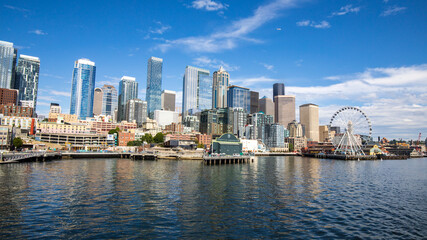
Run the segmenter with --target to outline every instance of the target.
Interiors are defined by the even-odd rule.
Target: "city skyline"
[[[157,56],[164,59],[163,76],[163,89],[177,91],[177,105],[181,105],[182,93],[182,72],[187,64],[213,71],[221,65],[231,74],[230,83],[248,88],[272,99],[272,84],[277,82],[286,84],[286,94],[296,95],[296,107],[306,103],[318,104],[320,124],[327,124],[333,113],[341,107],[348,105],[361,107],[371,118],[374,126],[373,136],[385,136],[393,138],[415,138],[418,132],[426,133],[426,93],[427,66],[424,59],[426,31],[412,31],[417,28],[425,29],[425,5],[420,1],[388,1],[372,3],[367,1],[352,3],[269,1],[250,3],[238,12],[236,3],[228,3],[216,11],[205,8],[195,8],[192,1],[171,3],[170,9],[161,9],[161,3],[153,4],[154,13],[163,13],[166,17],[171,9],[199,16],[200,21],[187,31],[180,27],[188,18],[175,22],[164,17],[147,14],[139,26],[131,24],[123,29],[112,28],[111,33],[127,32],[135,37],[135,41],[126,41],[118,46],[112,41],[97,45],[100,39],[110,35],[96,20],[85,28],[70,27],[70,33],[81,32],[92,41],[77,44],[65,40],[69,36],[55,25],[44,21],[42,17],[49,15],[51,10],[30,2],[10,1],[1,6],[1,21],[12,23],[0,26],[0,40],[14,43],[19,53],[39,57],[41,61],[37,113],[47,115],[51,102],[59,102],[64,112],[69,112],[71,64],[77,59],[85,57],[97,63],[96,87],[102,87],[105,83],[117,87],[121,75],[135,76],[139,84],[140,99],[145,99],[146,75],[144,64],[149,56]],[[76,10],[67,3],[54,3],[56,9],[71,8],[64,13],[69,14]],[[53,14],[64,26],[72,26],[65,19]],[[131,15],[126,21],[139,18],[130,10]],[[196,36],[191,30],[195,28],[203,29]],[[100,32],[99,37],[89,30],[93,28]],[[88,9],[95,9],[94,3],[89,3]],[[30,25],[23,24],[29,20],[35,21]],[[168,41],[155,40],[163,37]],[[215,25],[224,26],[219,30]],[[375,26],[370,26],[370,22],[375,22]],[[64,50],[60,45],[68,46]]]

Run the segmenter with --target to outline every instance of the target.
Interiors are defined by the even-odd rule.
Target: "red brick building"
[[[199,143],[200,143],[206,146],[210,146],[210,145],[212,142],[212,135],[201,134],[197,134],[196,137]]]
[[[0,105],[0,114],[2,114],[5,116],[27,117],[32,117],[33,115],[33,108],[29,107],[23,107],[15,105],[9,104],[7,105],[4,104]]]
[[[0,88],[0,105],[4,105],[11,104],[16,105],[17,103],[18,94],[18,90],[12,89],[10,89]]]
[[[118,135],[118,140],[119,146],[127,146],[127,143],[130,141],[135,141],[135,133],[125,132],[119,132]]]

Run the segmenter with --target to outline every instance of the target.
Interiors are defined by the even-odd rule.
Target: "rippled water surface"
[[[421,239],[427,237],[427,159],[412,159],[405,161],[375,161],[347,162],[294,157],[260,157],[250,164],[207,166],[198,161],[137,161],[110,159],[104,160],[69,160],[41,163],[0,165],[0,239],[45,238],[90,238],[94,239],[107,238],[166,238],[170,239],[181,238],[239,239],[246,238],[344,238]]]

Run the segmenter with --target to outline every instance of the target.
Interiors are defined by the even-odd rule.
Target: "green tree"
[[[15,147],[16,148],[21,148],[23,145],[23,140],[20,138],[18,137],[13,139],[13,144]]]
[[[289,151],[292,152],[294,151],[294,145],[291,143],[289,143]]]
[[[117,133],[117,135],[120,131],[119,127],[114,128],[116,129],[112,129],[107,133],[109,134],[113,134]]]
[[[153,138],[151,134],[147,133],[146,135],[145,133],[145,141],[148,143],[153,143]]]
[[[141,136],[140,140],[143,144],[144,141],[146,141],[144,134],[143,136]]]
[[[204,144],[200,143],[197,145],[197,148],[204,148]]]
[[[164,141],[164,136],[162,132],[160,132],[156,134],[153,140],[154,140],[155,143],[163,143]]]

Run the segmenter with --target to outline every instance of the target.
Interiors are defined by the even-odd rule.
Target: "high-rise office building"
[[[102,88],[103,93],[102,106],[102,115],[106,115],[112,116],[114,115],[114,111],[117,110],[118,106],[118,100],[117,91],[115,87],[111,85],[104,85]]]
[[[245,130],[245,126],[247,122],[247,112],[242,108],[231,108],[229,114],[232,115],[228,117],[232,119],[233,129],[233,134],[240,138],[244,136]]]
[[[101,115],[102,111],[103,99],[103,92],[101,88],[95,88],[94,93],[94,98],[93,111],[93,115]]]
[[[154,57],[150,57],[148,61],[147,74],[147,83],[146,94],[147,108],[148,116],[153,120],[155,110],[160,110],[162,106],[161,105],[161,100],[162,78],[162,71],[163,59]]]
[[[233,85],[228,88],[227,99],[227,103],[228,107],[235,108],[243,108],[247,113],[250,112],[250,92],[248,88],[241,87]]]
[[[0,41],[0,88],[8,88],[6,89],[14,88],[14,80],[15,70],[14,68],[16,64],[16,58],[17,50],[13,47],[13,43],[8,42],[4,41]]]
[[[284,137],[285,130],[284,126],[277,124],[268,124],[263,126],[263,141],[268,148],[284,148],[285,146],[285,135]]]
[[[281,125],[286,126],[291,122],[296,119],[295,116],[295,96],[289,95],[279,95],[275,97],[274,105],[275,103],[275,122]]]
[[[126,120],[126,105],[128,101],[129,100],[138,98],[138,82],[137,84],[135,77],[123,76],[119,84],[119,89],[118,106],[117,121],[119,122],[125,120]]]
[[[39,58],[25,55],[20,55],[18,62],[18,65],[16,71],[15,83],[15,87],[19,90],[19,100],[21,103],[25,101],[30,101],[35,113],[36,108],[39,78],[40,62]]]
[[[259,92],[251,91],[250,92],[250,113],[255,113],[259,112]]]
[[[257,113],[254,113],[250,115],[249,114],[248,122],[253,128],[250,135],[246,136],[247,138],[252,139],[257,139],[262,140],[263,132],[264,128],[262,127],[267,124],[272,124],[274,123],[272,115],[268,115],[261,112]]]
[[[214,72],[213,75],[212,97],[212,108],[223,108],[227,107],[227,93],[229,85],[230,78],[229,73],[225,71],[223,67],[221,66],[219,70]]]
[[[76,61],[75,60],[72,80],[71,95],[70,114],[74,114],[78,116],[79,119],[86,119],[86,117],[93,117],[93,108],[94,92],[95,84],[96,68],[95,63],[87,59],[80,59]]]
[[[259,112],[263,112],[264,114],[273,116],[273,118],[275,114],[274,113],[275,109],[274,105],[273,100],[265,96],[263,98],[259,99]]]
[[[61,108],[59,104],[57,103],[51,103],[50,105],[50,109],[49,113],[53,113],[57,114],[61,113]]]
[[[183,93],[182,110],[183,116],[191,115],[197,112],[212,108],[212,81],[210,77],[210,72],[207,70],[191,66],[187,66],[185,72],[183,79]]]
[[[175,91],[163,90],[161,97],[162,109],[168,111],[175,111],[175,107],[176,93]]]
[[[285,95],[285,87],[283,83],[276,83],[274,84],[273,85],[273,101],[275,101],[275,98],[276,96]]]
[[[309,140],[314,141],[319,141],[319,109],[318,105],[312,104],[304,104],[299,107],[300,119],[301,124],[304,126],[305,131],[305,135]]]
[[[132,99],[127,101],[126,108],[126,120],[129,122],[136,121],[137,125],[141,127],[143,123],[146,122],[147,114],[147,102],[139,99]]]

